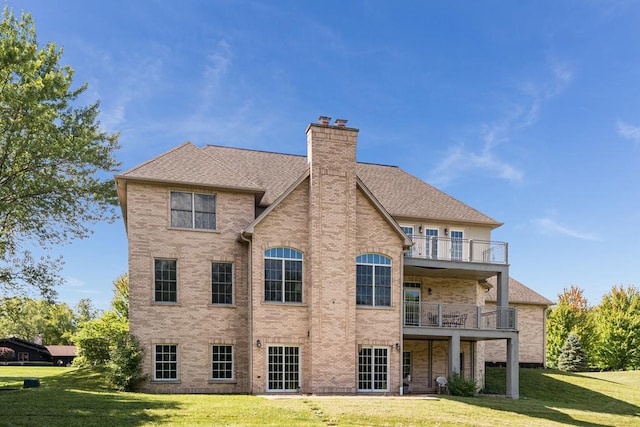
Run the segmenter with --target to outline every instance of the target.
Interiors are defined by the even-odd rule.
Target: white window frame
[[[302,350],[300,346],[296,345],[289,345],[285,344],[279,345],[268,345],[266,352],[266,392],[287,393],[297,393],[301,390],[302,368]],[[279,348],[283,349],[283,358],[282,365],[283,369],[282,371],[283,375],[282,382],[283,388],[278,388],[272,389],[270,386],[271,381],[270,376],[271,373],[270,368],[270,351],[275,348]],[[287,355],[285,353],[287,348],[293,348],[297,349],[297,373],[297,387],[288,389],[283,387],[287,386],[286,374],[286,359]],[[288,372],[293,374],[293,371]]]
[[[230,344],[218,343],[210,344],[210,353],[211,357],[210,376],[211,381],[216,382],[226,382],[235,381],[235,350],[234,346]],[[231,349],[231,369],[230,367],[231,376],[227,378],[218,378],[214,377],[214,363],[230,363],[227,361],[214,361],[214,347],[227,347]],[[216,371],[228,371],[219,369]]]
[[[387,346],[361,346],[358,352],[358,380],[357,388],[358,392],[374,393],[385,392],[390,392],[390,376],[389,374],[390,370],[391,348]],[[372,353],[371,356],[371,375],[370,384],[371,388],[360,388],[361,363],[360,358],[360,352],[366,349],[370,349]],[[385,375],[386,388],[375,389],[376,380],[375,373],[376,363],[375,365],[376,350],[384,350],[385,352],[386,363],[384,375]]]
[[[364,253],[356,256],[356,305],[359,307],[384,307],[388,308],[393,306],[393,260],[389,257],[385,255],[377,253]],[[372,289],[371,304],[366,304],[358,303],[358,278],[357,269],[358,265],[368,266],[372,267],[372,284],[371,282]],[[380,285],[376,285],[376,267],[389,268],[389,304],[376,304],[376,289],[383,287]],[[358,258],[363,256],[373,256],[374,260],[372,261],[358,261]],[[388,261],[388,263],[376,262],[377,257]]]
[[[440,238],[440,228],[433,226],[423,226],[425,242],[425,248],[424,246],[425,254],[426,259],[434,259],[436,260],[440,258],[439,249],[438,239]],[[436,238],[435,245],[435,257],[432,256],[433,248],[431,247],[432,237]],[[429,231],[434,231],[436,232],[435,236],[433,235],[429,235]]]
[[[179,381],[179,345],[176,343],[157,343],[153,345],[153,375],[154,381],[161,382],[175,382]],[[159,346],[175,346],[175,361],[168,361],[168,363],[175,363],[175,378],[158,378],[157,374],[158,372],[158,363],[162,363],[165,361],[157,361],[158,349]]]
[[[405,232],[414,244],[414,245],[412,245],[408,252],[405,253],[405,256],[410,257],[415,257],[416,255],[416,249],[417,249],[415,245],[414,237],[416,235],[415,230],[415,226],[411,225],[400,225],[401,229]]]
[[[302,304],[304,301],[304,256],[303,252],[297,249],[288,247],[274,247],[268,249],[263,252],[263,260],[273,260],[280,261],[282,276],[280,280],[280,290],[281,296],[279,300],[275,300],[267,299],[267,293],[266,262],[264,262],[263,271],[264,276],[263,279],[263,301],[270,303],[297,304]],[[296,262],[300,262],[300,301],[288,301],[286,298],[287,294],[286,265],[286,261]],[[282,250],[282,255],[273,255],[273,251],[278,252]]]

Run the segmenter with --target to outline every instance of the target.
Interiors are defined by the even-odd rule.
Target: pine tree
[[[558,368],[561,370],[575,372],[584,371],[587,365],[586,360],[585,353],[583,349],[579,338],[577,334],[571,333],[567,338],[561,350],[561,352],[558,358]]]

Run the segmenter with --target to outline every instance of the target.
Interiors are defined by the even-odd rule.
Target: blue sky
[[[63,62],[75,68],[75,84],[89,83],[83,102],[101,101],[103,128],[121,132],[119,157],[124,171],[185,141],[299,154],[306,154],[305,127],[320,115],[349,119],[348,125],[359,129],[358,160],[396,165],[505,224],[494,232],[493,239],[509,242],[510,275],[552,300],[570,284],[581,287],[593,305],[615,285],[640,285],[640,2],[632,1],[321,1],[107,1],[7,1],[11,8],[32,12],[40,44],[52,41],[64,47]],[[127,246],[123,221],[95,226],[94,236],[59,249],[66,261],[63,274],[67,282],[59,288],[60,300],[73,305],[81,298],[91,298],[99,308],[108,309],[114,279],[127,269]]]

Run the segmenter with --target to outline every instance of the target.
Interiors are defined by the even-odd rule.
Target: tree
[[[583,349],[579,338],[576,333],[570,333],[561,350],[561,352],[558,358],[558,369],[565,371],[576,372],[584,371],[587,367],[585,353]]]
[[[34,341],[37,335],[42,336],[42,342],[46,345],[66,345],[71,344],[71,335],[76,331],[76,318],[71,308],[66,303],[58,304],[45,300],[39,300],[22,297],[0,299],[0,331],[7,336],[13,336],[30,341]]]
[[[117,351],[120,343],[127,342],[129,329],[128,314],[128,274],[123,274],[114,280],[114,297],[111,302],[111,309],[102,314],[99,318],[88,321],[80,325],[77,333],[73,336],[73,340],[78,348],[78,356],[74,360],[74,365],[80,366],[95,365],[106,365],[111,359],[113,353]],[[136,355],[130,348],[128,355]]]
[[[604,296],[596,311],[595,317],[597,326],[598,338],[596,350],[598,367],[602,369],[613,369],[620,370],[640,368],[640,290],[634,286],[622,287],[613,286],[611,292]]]
[[[583,295],[583,290],[573,284],[569,289],[564,288],[562,293],[558,295],[558,301],[557,305],[549,309],[547,317],[547,333],[546,362],[549,367],[558,367],[558,359],[561,353],[562,348],[571,332],[576,333],[581,341],[582,347],[589,360],[591,352],[591,344],[594,339],[592,312],[587,300]]]
[[[36,37],[34,21],[30,14],[22,13],[19,20],[6,5],[0,23],[0,290],[22,293],[35,288],[47,299],[55,296],[54,286],[61,281],[59,275],[62,261],[48,257],[37,259],[24,247],[35,244],[46,250],[74,239],[86,237],[90,232],[89,225],[104,220],[110,221],[116,218],[116,195],[115,186],[110,176],[119,166],[112,155],[117,148],[118,134],[109,134],[101,130],[98,120],[99,102],[79,107],[79,97],[87,90],[87,84],[72,90],[73,69],[67,65],[59,65],[63,51],[52,42],[39,49]]]
[[[113,282],[114,288],[114,296],[111,302],[111,308],[115,311],[117,315],[128,320],[129,316],[129,280],[128,275],[129,274],[125,273],[120,276]]]

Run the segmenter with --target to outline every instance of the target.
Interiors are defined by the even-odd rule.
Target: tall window
[[[401,226],[401,228],[408,237],[409,237],[413,242],[415,237],[414,234],[414,227],[412,226]],[[417,254],[416,253],[414,246],[412,246],[409,251],[409,252],[405,253],[405,256],[409,257],[413,257]]]
[[[232,263],[228,263],[212,262],[212,297],[211,304],[233,304],[233,267]]]
[[[300,374],[299,347],[287,346],[268,346],[268,391],[297,391],[300,387]]]
[[[438,229],[427,228],[425,231],[426,247],[425,249],[427,258],[438,259],[438,243],[437,239],[438,235]]]
[[[212,380],[228,380],[233,379],[233,347],[230,345],[212,345]]]
[[[451,256],[452,260],[457,260],[459,261],[463,259],[463,231],[455,231],[453,230],[450,232],[451,236]]]
[[[154,259],[154,298],[156,302],[177,302],[177,261],[174,259]]]
[[[264,255],[265,301],[278,302],[302,302],[302,262],[303,256],[301,252],[294,249],[279,247],[265,250]]]
[[[411,375],[411,352],[409,351],[404,351],[402,360],[403,364],[403,380],[409,380]]]
[[[369,253],[358,256],[356,260],[356,275],[357,283],[356,296],[358,305],[379,306],[391,306],[391,259],[385,256],[378,254]]]
[[[160,345],[155,345],[154,351],[155,355],[154,368],[154,380],[177,380],[177,345],[173,344],[162,344]]]
[[[358,364],[358,391],[370,392],[383,391],[389,391],[388,380],[388,348],[384,347],[364,347],[359,351]]]
[[[184,192],[171,192],[171,226],[178,228],[186,228],[212,230],[216,230],[216,196],[209,194],[203,194]]]

